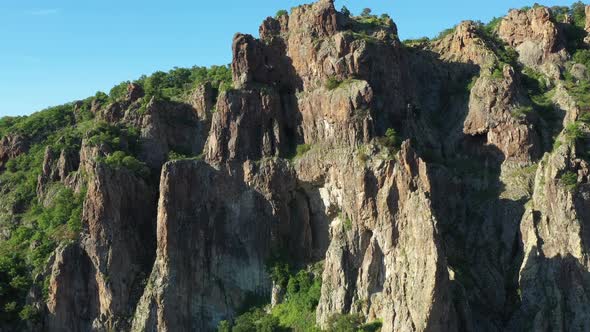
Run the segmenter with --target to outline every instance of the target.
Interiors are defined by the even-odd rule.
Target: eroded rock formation
[[[113,153],[113,147],[82,141],[80,154],[47,150],[38,188],[41,197],[50,183],[59,181],[74,189],[87,185],[81,239],[58,248],[52,258],[45,328],[50,331],[213,331],[221,320],[233,320],[253,294],[280,303],[283,295],[268,275],[268,258],[283,251],[298,269],[321,261],[323,267],[321,293],[315,314],[318,325],[325,329],[336,314],[359,314],[365,322],[382,320],[382,331],[457,331],[586,330],[590,324],[588,240],[585,223],[590,222],[587,141],[571,139],[567,126],[575,122],[584,134],[590,128],[580,120],[584,111],[569,94],[560,73],[569,57],[564,32],[546,7],[511,11],[498,27],[497,36],[507,44],[490,37],[476,22],[465,21],[446,37],[414,47],[405,46],[398,40],[396,24],[384,16],[371,23],[336,11],[332,0],[296,7],[289,14],[264,20],[258,38],[238,33],[233,40],[233,87],[216,92],[206,82],[191,92],[188,104],[147,98],[140,86],[130,85],[126,97],[109,104],[93,103],[91,110],[97,118],[113,125],[127,125],[139,128],[138,157],[149,166],[151,173],[142,175],[96,161]],[[540,113],[524,82],[523,65],[542,71],[555,117]],[[0,144],[0,164],[27,150],[18,138],[5,136]],[[499,51],[515,47],[520,60],[506,64]],[[167,162],[171,151],[201,158]]]

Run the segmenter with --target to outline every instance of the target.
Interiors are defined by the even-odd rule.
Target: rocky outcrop
[[[495,54],[489,48],[485,41],[482,37],[480,32],[480,28],[474,21],[464,21],[455,28],[455,31],[432,45],[433,50],[439,54],[443,60],[464,63],[472,63],[481,67],[493,65],[497,58]]]
[[[302,114],[303,134],[304,142],[320,142],[338,144],[354,145],[358,143],[368,143],[375,135],[374,122],[370,111],[373,107],[374,97],[373,90],[366,81],[354,80],[347,80],[334,90],[318,89],[307,93],[301,94],[298,103],[298,108]]]
[[[114,147],[82,141],[79,170],[88,174],[88,193],[83,212],[84,229],[80,241],[59,248],[52,263],[47,325],[49,330],[213,331],[220,320],[232,320],[253,296],[265,297],[275,306],[285,299],[285,289],[268,276],[266,262],[277,253],[285,253],[294,269],[323,266],[321,296],[314,316],[324,329],[335,314],[359,314],[364,321],[382,320],[382,331],[461,331],[582,330],[589,325],[588,233],[583,225],[590,220],[588,182],[590,169],[581,152],[588,149],[586,141],[565,143],[543,157],[560,128],[580,119],[581,111],[555,73],[566,57],[560,24],[553,23],[548,9],[538,6],[528,11],[512,11],[501,23],[497,34],[520,54],[520,61],[543,71],[554,88],[553,101],[565,117],[550,123],[535,110],[516,66],[504,64],[503,46],[484,33],[480,24],[466,21],[442,39],[413,48],[400,45],[395,24],[385,17],[349,17],[336,11],[332,0],[324,0],[295,8],[287,15],[266,19],[260,28],[260,39],[239,33],[233,40],[233,87],[219,92],[207,84],[195,88],[186,104],[147,98],[133,85],[124,101],[96,106],[97,118],[140,130],[138,157],[152,168],[152,175],[146,179],[122,167],[100,162]],[[76,169],[68,158],[48,150],[40,182],[62,181]],[[193,157],[204,150],[204,160],[165,161],[171,151]],[[161,167],[159,190],[153,179]]]
[[[85,230],[80,243],[87,253],[96,271],[95,279],[97,284],[100,316],[107,317],[107,321],[95,320],[94,325],[105,326],[121,329],[126,325],[125,319],[131,315],[142,291],[143,284],[146,280],[154,259],[155,245],[155,194],[143,180],[124,169],[114,170],[98,164],[89,184],[82,217]]]
[[[519,110],[526,109],[526,100],[519,94],[517,81],[514,70],[511,66],[506,65],[503,70],[503,77],[498,79],[488,75],[482,75],[477,81],[471,91],[468,113],[464,123],[463,133],[474,136],[485,135],[487,144],[497,147],[502,153],[505,159],[523,162],[530,162],[540,157],[541,149],[541,141],[533,125],[531,115]]]
[[[279,94],[272,88],[266,89],[238,90],[228,91],[220,95],[216,107],[217,112],[213,114],[212,124],[206,147],[206,159],[215,163],[224,162],[232,160],[240,161],[251,160],[281,155],[286,155],[289,147],[285,117]]]
[[[324,181],[314,186],[319,190],[327,216],[330,220],[330,245],[327,249],[322,280],[322,294],[317,311],[318,322],[324,327],[332,315],[340,313],[362,313],[369,321],[379,318],[383,320],[383,331],[412,330],[457,330],[458,324],[450,293],[450,281],[441,240],[437,233],[437,225],[428,196],[430,188],[426,165],[419,159],[406,142],[395,160],[370,160],[364,169],[358,164],[362,161],[348,155],[317,158],[323,154],[310,152],[297,165],[298,174],[303,180],[313,183],[315,163],[335,162],[322,177]],[[412,279],[411,285],[406,283],[407,277]]]
[[[533,200],[526,212],[521,224],[524,258],[519,275],[522,303],[519,314],[513,323],[516,328],[529,328],[540,331],[584,331],[590,324],[590,304],[588,300],[590,293],[590,267],[588,259],[588,246],[590,235],[584,226],[590,216],[590,203],[588,175],[590,170],[588,162],[577,158],[573,146],[563,145],[555,152],[544,157],[536,174]],[[574,183],[567,184],[563,179],[568,172],[574,175]]]
[[[56,250],[50,272],[49,283],[49,297],[47,303],[47,316],[45,320],[45,327],[47,331],[90,331],[92,327],[92,321],[98,315],[97,286],[93,276],[95,272],[91,261],[82,248],[75,242],[61,247]]]
[[[58,257],[53,268],[53,275],[63,277],[54,279],[54,284],[49,295],[50,311],[56,313],[49,318],[50,331],[84,331],[89,330],[81,325],[73,325],[72,320],[91,325],[93,330],[125,330],[128,323],[127,319],[132,313],[139,298],[155,257],[155,193],[144,181],[125,169],[113,169],[101,163],[92,165],[92,171],[89,175],[88,192],[85,200],[82,219],[84,230],[79,244],[73,244],[65,249],[63,255]],[[65,317],[61,310],[67,310],[77,301],[86,301],[93,311],[80,308],[82,316],[75,315],[77,311],[73,311]],[[77,283],[81,272],[85,278],[84,294],[68,288],[69,282]],[[79,263],[84,259],[84,264]]]
[[[213,111],[215,107],[216,96],[214,92],[213,88],[209,82],[199,85],[193,92],[191,96],[190,101],[191,106],[195,109],[197,116],[199,120],[204,122],[207,124],[205,128],[209,128],[212,115]]]
[[[529,10],[512,10],[501,22],[498,29],[499,37],[503,40],[510,46],[515,48],[519,54],[519,60],[524,64],[531,67],[541,67],[544,63],[562,64],[567,58],[567,52],[565,49],[565,38],[560,28],[553,22],[550,9],[542,6],[537,6]]]
[[[4,169],[6,163],[9,159],[14,158],[22,154],[27,152],[30,144],[27,138],[19,134],[10,134],[5,136],[0,139],[0,172]]]
[[[68,151],[63,148],[58,155],[52,148],[47,147],[45,151],[44,159],[41,173],[38,178],[37,185],[37,197],[42,198],[46,189],[47,185],[53,182],[61,182],[74,188],[75,190],[77,181],[69,176],[72,172],[77,171],[80,163],[79,160],[79,156],[78,152]]]
[[[162,171],[157,231],[158,235],[157,256],[151,276],[134,318],[132,331],[153,331],[212,330],[220,320],[230,318],[250,295],[269,295],[271,286],[263,264],[270,253],[271,245],[271,230],[279,221],[272,216],[272,208],[264,197],[235,177],[216,170],[204,162],[192,161],[166,163]]]
[[[203,150],[208,130],[207,124],[200,121],[194,111],[194,109],[187,104],[182,104],[171,102],[161,102],[153,99],[147,104],[145,113],[137,117],[137,113],[128,113],[123,121],[132,125],[140,129],[140,158],[146,162],[150,167],[159,169],[168,158],[168,154],[172,151],[189,156],[195,156],[200,154]]]
[[[134,83],[130,83],[127,88],[126,100],[130,102],[134,102],[143,97],[144,97],[145,93],[141,85]]]

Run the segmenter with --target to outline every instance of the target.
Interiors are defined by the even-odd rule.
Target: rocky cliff
[[[590,235],[585,224],[590,221],[590,114],[587,77],[578,74],[586,69],[588,15],[579,22],[580,8],[571,9],[575,21],[557,19],[563,7],[514,10],[492,24],[466,21],[435,40],[399,41],[395,23],[387,16],[355,16],[337,11],[332,0],[322,0],[263,21],[258,38],[238,33],[234,38],[231,82],[221,82],[213,75],[185,91],[173,85],[157,91],[154,78],[130,84],[108,98],[98,96],[72,105],[74,131],[44,136],[53,143],[41,149],[39,137],[16,131],[0,139],[0,172],[11,175],[29,153],[40,155],[40,173],[33,180],[38,203],[29,208],[0,183],[6,202],[1,209],[10,221],[27,225],[37,209],[53,209],[60,189],[85,197],[79,213],[80,227],[68,227],[68,236],[49,235],[58,241],[36,272],[26,304],[38,314],[21,325],[7,321],[5,327],[54,331],[190,331],[228,330],[260,315],[246,330],[348,330],[377,325],[382,331],[587,331],[590,327]],[[8,240],[21,233],[1,224]],[[47,286],[45,298],[35,290],[45,279]],[[315,292],[301,308],[303,292]],[[284,310],[300,310],[294,319]]]

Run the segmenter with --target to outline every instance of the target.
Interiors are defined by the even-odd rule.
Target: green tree
[[[367,17],[371,15],[372,11],[372,9],[370,8],[364,8],[361,13],[362,18],[363,17]]]
[[[345,6],[343,6],[341,10],[341,13],[346,16],[349,17],[352,15],[349,9]]]
[[[285,10],[281,10],[277,11],[277,12],[275,16],[275,18],[279,18],[279,17],[288,15],[288,12]]]
[[[130,83],[129,81],[125,81],[121,83],[112,88],[109,93],[109,99],[112,101],[116,101],[121,99],[126,96],[128,86]]]
[[[163,96],[162,91],[167,78],[166,72],[158,71],[145,79],[144,88],[145,92],[147,96],[153,96],[157,98]]]
[[[328,329],[329,332],[344,332],[357,331],[361,326],[363,321],[361,316],[357,314],[335,314],[329,319],[328,324],[329,328]]]

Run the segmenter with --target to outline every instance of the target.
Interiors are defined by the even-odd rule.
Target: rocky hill
[[[177,69],[117,85],[109,92],[23,117],[0,119],[0,331],[526,331],[589,331],[590,320],[590,6],[523,8],[487,23],[465,21],[434,39],[399,41],[396,24],[386,15],[352,16],[347,10],[337,11],[332,0],[320,0],[265,19],[258,38],[238,33],[234,38],[232,67]]]

